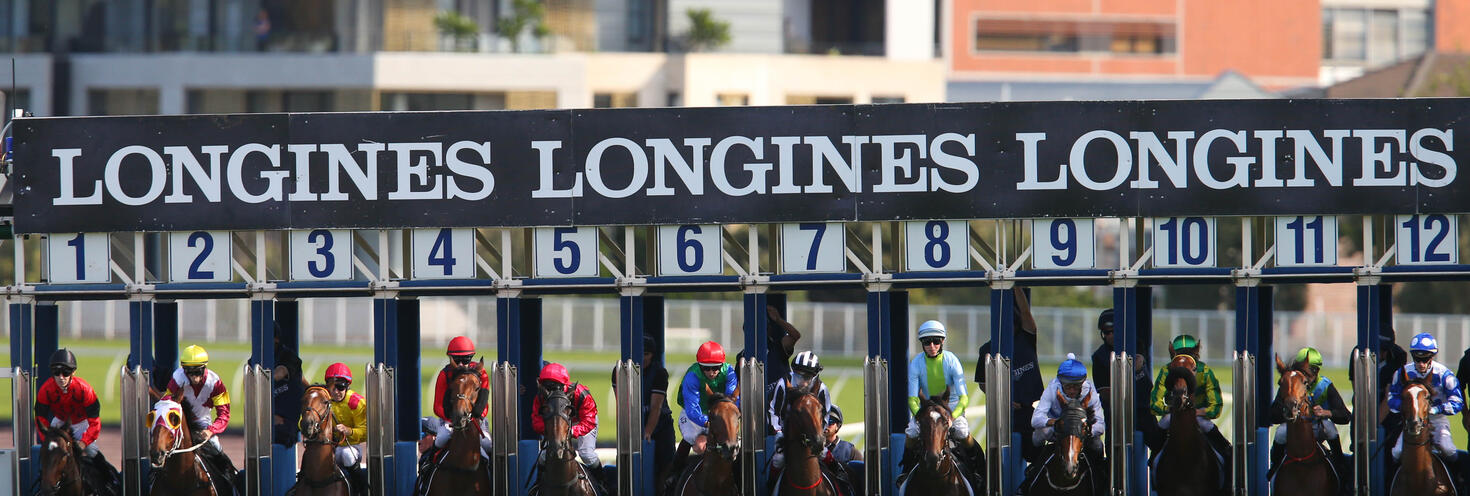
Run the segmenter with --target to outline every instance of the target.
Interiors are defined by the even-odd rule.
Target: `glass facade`
[[[1322,18],[1323,59],[1332,62],[1375,66],[1390,63],[1420,54],[1429,48],[1433,36],[1430,12],[1424,9],[1395,9],[1348,7],[1324,8]]]

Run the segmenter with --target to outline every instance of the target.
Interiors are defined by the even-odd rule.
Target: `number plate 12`
[[[1454,215],[1436,214],[1421,214],[1419,215],[1400,215],[1395,218],[1397,248],[1395,257],[1397,265],[1438,265],[1458,263],[1458,217]]]

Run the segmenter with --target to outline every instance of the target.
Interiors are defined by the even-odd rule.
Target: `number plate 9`
[[[1088,269],[1095,268],[1095,248],[1094,223],[1093,219],[1052,218],[1032,220],[1032,267],[1036,269]]]

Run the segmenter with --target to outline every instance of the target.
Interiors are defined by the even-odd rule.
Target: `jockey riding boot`
[[[1268,480],[1272,478],[1280,467],[1285,455],[1286,448],[1284,444],[1275,443],[1273,442],[1270,449],[1269,460],[1269,468],[1267,474],[1267,478]]]
[[[1205,437],[1211,446],[1219,456],[1227,461],[1231,459],[1231,444],[1221,433],[1220,429],[1216,428],[1205,434]]]
[[[677,448],[676,453],[667,469],[664,478],[663,487],[671,487],[681,475],[690,453],[693,446],[686,441],[681,440]]]
[[[900,472],[907,473],[910,469],[916,465],[922,453],[922,447],[920,441],[915,438],[909,438],[905,440],[903,455],[900,462]]]
[[[984,455],[982,449],[976,440],[972,437],[967,437],[961,444],[962,451],[967,460],[967,463],[972,470],[977,471],[984,470]]]

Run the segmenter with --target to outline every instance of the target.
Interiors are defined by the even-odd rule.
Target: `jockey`
[[[570,435],[583,465],[593,474],[601,474],[601,462],[596,451],[596,440],[598,428],[597,406],[595,400],[586,386],[579,383],[573,388],[566,368],[558,363],[550,363],[542,367],[538,380],[543,391],[560,390],[569,394],[575,411],[570,419],[576,423],[570,427]],[[545,434],[545,420],[540,414],[542,402],[542,394],[536,394],[533,400],[532,411],[537,413],[533,414],[531,419],[532,429],[539,434]],[[545,451],[541,451],[544,458]]]
[[[1319,375],[1322,364],[1322,358],[1319,351],[1311,347],[1304,347],[1298,352],[1291,366],[1306,364],[1307,381],[1309,392],[1308,400],[1311,405],[1313,418],[1312,425],[1313,435],[1319,442],[1326,441],[1329,447],[1329,453],[1335,466],[1344,467],[1341,463],[1341,446],[1338,431],[1334,424],[1348,424],[1351,420],[1351,414],[1332,381]],[[1268,473],[1273,473],[1285,456],[1287,440],[1287,427],[1283,425],[1276,429],[1270,455],[1272,468]],[[1279,396],[1273,402],[1270,408],[1270,423],[1275,424],[1284,424],[1286,420]]]
[[[353,379],[349,367],[342,363],[334,363],[326,369],[325,378],[330,396],[332,412],[337,424],[333,428],[342,438],[335,449],[334,457],[337,465],[344,468],[357,469],[362,459],[362,453],[359,445],[366,441],[367,427],[366,415],[367,411],[367,403],[363,396],[350,389]]]
[[[476,352],[474,343],[466,336],[457,336],[450,341],[445,352],[452,361],[439,371],[436,380],[433,408],[438,420],[435,424],[434,447],[441,448],[446,446],[453,432],[450,420],[444,410],[444,397],[450,381],[458,369],[470,369],[478,372],[481,388],[481,398],[488,400],[489,384],[489,375],[478,362],[473,361]],[[487,420],[488,414],[488,401],[478,401],[476,405],[483,405],[477,415],[481,423],[481,436],[480,443],[483,453],[488,456],[492,452]]]
[[[769,425],[776,433],[777,444],[770,463],[778,469],[784,466],[784,453],[781,448],[780,440],[784,437],[782,419],[786,408],[788,388],[812,391],[820,403],[824,424],[828,413],[834,408],[828,388],[820,379],[818,375],[823,368],[819,362],[817,355],[810,351],[802,351],[792,358],[790,375],[777,382],[769,404],[768,413]]]
[[[687,369],[680,386],[676,400],[683,408],[678,420],[678,424],[682,439],[678,447],[670,474],[677,477],[691,450],[695,455],[704,453],[707,438],[707,427],[709,419],[706,411],[709,406],[707,402],[709,395],[720,394],[732,399],[738,404],[738,376],[734,368],[725,362],[725,353],[721,345],[713,341],[707,341],[699,347],[696,354],[696,362]]]
[[[1197,412],[1196,419],[1202,432],[1218,455],[1228,460],[1231,450],[1230,444],[1219,431],[1213,420],[1219,417],[1223,406],[1219,383],[1211,368],[1200,361],[1200,343],[1195,337],[1183,333],[1172,340],[1170,346],[1170,356],[1187,355],[1194,359],[1196,364],[1195,370],[1196,382],[1194,395]],[[1168,388],[1165,384],[1169,368],[1166,363],[1159,371],[1152,392],[1151,409],[1156,416],[1160,416],[1159,423],[1160,428],[1167,432],[1171,418],[1165,399]]]
[[[855,447],[853,443],[839,438],[838,434],[844,422],[843,414],[840,408],[834,405],[828,412],[824,433],[827,456],[830,461],[845,465],[850,462],[856,461],[863,462],[863,453]]]
[[[1428,423],[1433,431],[1433,445],[1445,462],[1454,462],[1458,455],[1451,436],[1447,416],[1458,414],[1464,407],[1464,402],[1457,378],[1446,366],[1435,360],[1438,350],[1436,339],[1430,333],[1421,333],[1414,336],[1410,344],[1411,363],[1406,365],[1394,374],[1388,393],[1387,404],[1391,412],[1400,414],[1401,404],[1400,394],[1408,381],[1423,382],[1430,390]],[[1400,435],[1391,451],[1392,456],[1396,462],[1401,455],[1404,436]]]
[[[178,402],[188,409],[195,423],[190,426],[196,443],[203,444],[197,452],[210,464],[227,474],[235,488],[243,489],[233,464],[221,448],[219,440],[216,436],[225,430],[229,422],[231,405],[225,384],[216,373],[208,368],[209,355],[205,349],[197,345],[190,345],[184,349],[180,359],[180,368],[176,369],[171,376],[162,399]]]
[[[917,335],[923,352],[915,355],[908,365],[908,401],[911,417],[905,432],[907,436],[905,459],[918,456],[920,449],[917,444],[920,428],[914,417],[919,411],[922,397],[936,396],[949,390],[949,397],[947,404],[953,418],[949,435],[963,450],[969,461],[975,462],[983,458],[978,445],[970,435],[967,419],[964,415],[968,400],[966,377],[962,365],[957,356],[942,348],[948,334],[943,324],[933,319],[920,324]]]
[[[1034,431],[1032,439],[1033,444],[1039,447],[1050,441],[1055,441],[1053,436],[1065,406],[1063,402],[1081,401],[1087,410],[1090,438],[1087,445],[1094,463],[1101,463],[1103,448],[1101,436],[1106,430],[1105,420],[1100,397],[1091,381],[1087,381],[1087,368],[1070,353],[1059,368],[1056,376],[1046,388],[1030,421]]]
[[[47,425],[57,429],[70,429],[78,446],[83,448],[83,455],[88,458],[97,458],[101,453],[94,444],[100,434],[100,403],[92,387],[83,379],[74,375],[77,365],[75,355],[66,348],[55,350],[50,359],[51,378],[44,382],[38,390],[34,407],[35,421],[40,425]]]

